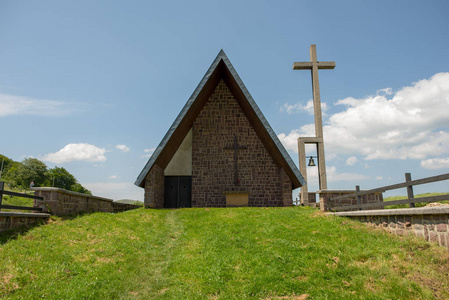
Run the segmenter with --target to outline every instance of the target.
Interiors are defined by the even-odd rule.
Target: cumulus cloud
[[[445,158],[437,158],[429,159],[421,161],[421,167],[425,168],[426,169],[438,169],[449,168],[449,157]]]
[[[295,104],[291,104],[287,103],[280,107],[280,112],[285,112],[289,114],[295,113],[299,113],[304,111],[311,115],[315,115],[314,114],[313,100],[309,100],[306,105],[304,105],[299,102]],[[322,113],[324,116],[327,109],[328,108],[326,103],[322,102],[321,106]]]
[[[123,152],[127,152],[130,151],[130,148],[125,145],[122,145],[120,144],[115,147]]]
[[[128,182],[99,182],[95,183],[82,183],[82,185],[91,191],[93,195],[99,196],[116,200],[125,199],[129,199],[143,201],[144,189],[136,186],[132,183]]]
[[[326,172],[327,178],[328,183],[339,182],[343,181],[356,182],[369,179],[370,177],[362,174],[352,173],[340,173],[338,172],[336,167],[334,166],[330,166],[326,168]],[[308,184],[312,183],[317,184],[318,182],[318,174],[317,169],[319,168],[314,167],[316,168],[308,168],[307,170],[307,174]]]
[[[145,149],[144,152],[145,154],[140,157],[144,158],[148,158],[151,157],[151,156],[156,149],[157,148],[148,148],[150,149]]]
[[[344,107],[344,111],[331,115],[328,119],[324,127],[325,145],[327,153],[335,153],[347,155],[361,154],[365,160],[382,159],[425,159],[429,156],[436,156],[449,153],[449,119],[447,115],[449,104],[449,73],[438,73],[428,79],[421,80],[399,90],[394,94],[391,89],[384,89],[382,95],[371,96],[361,99],[357,99],[350,97],[337,101],[336,105]],[[314,124],[308,124],[287,134],[281,133],[278,137],[286,148],[297,153],[296,139],[300,136],[314,136]],[[391,92],[391,98],[387,97]]]
[[[53,116],[57,116],[64,115],[74,110],[74,109],[64,102],[52,100],[37,99],[18,96],[5,94],[0,94],[0,117],[10,116],[15,115],[30,115]]]
[[[349,157],[346,161],[346,165],[351,166],[355,165],[358,161],[357,157],[353,156]]]
[[[49,161],[55,163],[61,163],[73,161],[99,162],[107,161],[104,155],[107,149],[97,147],[93,145],[85,143],[73,143],[67,145],[59,151],[54,153],[50,153],[41,158],[45,161]]]

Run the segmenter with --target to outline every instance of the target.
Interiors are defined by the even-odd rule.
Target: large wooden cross
[[[228,150],[234,150],[234,184],[237,185],[239,184],[238,171],[238,162],[237,164],[238,159],[238,155],[237,151],[243,149],[247,149],[247,147],[245,146],[239,146],[238,143],[237,139],[237,135],[234,135],[234,143],[232,147],[226,147],[223,149]]]
[[[306,165],[305,144],[316,144],[317,150],[318,168],[319,190],[327,190],[327,181],[324,149],[323,130],[321,108],[320,91],[319,86],[318,69],[334,69],[336,64],[332,61],[321,62],[317,61],[316,46],[317,45],[313,44],[310,47],[310,62],[294,62],[293,67],[294,70],[311,70],[313,95],[314,116],[315,124],[315,137],[300,137],[298,140],[300,171],[307,182],[307,170]],[[301,189],[301,203],[308,203],[308,189],[306,183]]]
[[[294,70],[302,70],[307,69],[311,70],[312,79],[313,99],[314,109],[315,125],[315,129],[316,137],[323,137],[322,119],[321,112],[321,107],[320,94],[318,73],[318,69],[334,69],[336,64],[330,61],[322,62],[317,61],[316,47],[315,43],[310,46],[310,62],[294,62],[293,67]]]

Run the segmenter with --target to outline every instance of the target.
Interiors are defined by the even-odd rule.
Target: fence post
[[[413,185],[407,185],[407,195],[409,200],[414,199]],[[405,179],[407,183],[411,181],[411,173],[405,173]],[[409,207],[411,208],[415,207],[415,203],[409,203]]]
[[[356,193],[357,205],[361,205],[362,204],[361,201],[361,196],[359,194],[360,190],[360,186],[356,185]],[[360,207],[357,209],[362,210],[362,208]]]
[[[1,210],[2,201],[4,186],[4,182],[2,181],[0,181],[0,212]]]

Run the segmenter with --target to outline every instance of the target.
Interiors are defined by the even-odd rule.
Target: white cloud
[[[144,189],[138,187],[131,183],[127,182],[101,182],[97,183],[82,183],[82,185],[91,191],[93,195],[108,198],[115,200],[126,199],[138,200],[143,201]]]
[[[381,176],[376,176],[375,179],[377,180],[381,180],[384,178]]]
[[[107,178],[109,179],[118,179],[118,176],[116,175],[112,175]]]
[[[64,115],[74,110],[73,107],[69,107],[69,104],[59,101],[39,99],[36,99],[18,96],[5,94],[0,94],[0,117],[10,116],[15,115],[30,115],[53,116],[59,116]]]
[[[127,152],[130,151],[130,148],[125,145],[122,145],[120,144],[115,147],[123,152]]]
[[[148,148],[150,149],[145,149],[144,152],[145,154],[140,157],[144,158],[148,158],[151,157],[151,156],[156,149],[157,148]]]
[[[420,166],[426,169],[438,169],[449,168],[449,157],[445,158],[439,158],[429,159],[421,161]]]
[[[299,102],[295,104],[291,104],[287,103],[280,107],[280,112],[286,112],[289,114],[295,113],[299,113],[304,111],[311,115],[315,115],[314,114],[313,100],[309,100],[306,105],[303,105]],[[324,115],[327,109],[328,108],[326,103],[322,101],[321,105],[322,115]]]
[[[392,88],[383,88],[385,89],[381,89],[377,90],[377,95],[383,94],[385,95],[389,95],[393,94]]]
[[[107,161],[104,155],[107,149],[97,147],[93,145],[85,143],[73,143],[67,145],[59,151],[54,153],[50,153],[41,158],[45,161],[49,161],[55,163],[61,163],[73,161],[99,162]]]
[[[344,111],[331,115],[324,126],[324,132],[326,152],[347,155],[361,154],[365,160],[382,159],[424,159],[431,155],[436,156],[449,153],[449,119],[447,115],[449,104],[449,73],[437,73],[429,79],[421,80],[394,93],[389,88],[382,90],[386,95],[369,96],[363,99],[357,99],[349,97],[338,101],[336,105],[346,106]],[[308,124],[287,134],[279,133],[279,138],[286,148],[297,153],[297,146],[296,139],[300,136],[314,136],[314,124]],[[389,93],[393,94],[390,99],[386,97]]]
[[[369,179],[370,177],[367,176],[362,174],[352,173],[338,173],[336,168],[335,166],[331,166],[326,168],[326,172],[327,178],[328,183],[338,182],[343,181],[356,182]],[[318,174],[317,169],[319,168],[314,167],[312,168],[307,168],[307,174],[308,184],[313,183],[317,184],[318,182],[317,177],[318,179]]]
[[[333,182],[343,181],[356,182],[363,180],[369,179],[369,177],[365,175],[361,174],[351,173],[338,173],[335,166],[331,166],[331,167],[326,168],[326,171],[328,182],[332,183]]]
[[[353,156],[349,157],[346,161],[346,165],[351,166],[355,165],[358,161],[357,157]]]

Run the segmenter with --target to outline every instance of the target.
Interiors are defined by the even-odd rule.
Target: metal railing
[[[16,197],[29,198],[34,199],[43,200],[43,197],[37,196],[21,193],[14,192],[5,190],[4,187],[4,182],[0,181],[0,212],[2,208],[3,209],[24,210],[38,211],[42,211],[42,208],[34,207],[30,207],[11,205],[2,205],[3,195],[16,196]]]
[[[416,180],[411,180],[411,173],[405,173],[405,182],[373,189],[364,191],[360,191],[360,187],[356,186],[355,193],[334,197],[328,200],[329,202],[351,198],[357,199],[357,204],[353,205],[339,206],[332,207],[330,202],[328,206],[331,211],[341,211],[353,209],[379,208],[383,209],[385,206],[405,204],[409,204],[409,207],[415,207],[414,203],[419,203],[424,202],[428,203],[449,200],[449,194],[443,195],[433,196],[418,198],[414,198],[413,186],[436,182],[447,180],[449,180],[449,173],[431,177],[424,178]],[[376,193],[382,193],[391,190],[398,189],[400,188],[407,188],[407,199],[401,200],[377,202],[373,203],[362,204],[361,196]]]

